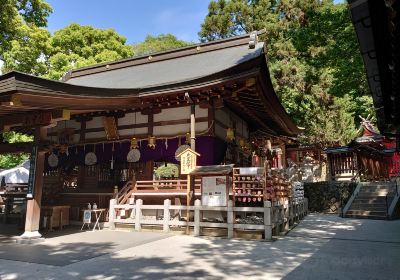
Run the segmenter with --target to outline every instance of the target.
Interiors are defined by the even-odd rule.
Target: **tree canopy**
[[[208,41],[223,38],[257,30],[265,29],[267,33],[259,39],[266,41],[269,67],[274,87],[285,108],[299,126],[305,127],[305,140],[309,142],[319,141],[323,142],[338,141],[344,144],[351,140],[357,131],[358,115],[366,116],[373,113],[372,98],[366,95],[368,91],[365,74],[356,36],[351,20],[347,4],[336,4],[328,0],[321,1],[307,0],[298,1],[288,0],[217,0],[210,2],[208,14],[204,20],[199,33],[201,41]]]
[[[152,53],[164,51],[174,49],[191,45],[192,43],[180,40],[175,36],[171,34],[161,34],[157,36],[147,35],[144,41],[140,43],[133,45],[133,49],[134,55],[146,55]]]
[[[51,6],[46,1],[40,0],[1,0],[0,9],[0,59],[2,59],[2,55],[5,51],[10,49],[12,41],[16,38],[20,36],[23,29],[30,28],[38,28],[47,26],[47,18],[52,11]]]
[[[57,31],[51,36],[48,31],[38,28],[31,29],[25,28],[22,34],[24,41],[18,37],[11,41],[11,48],[4,53],[4,63],[3,70],[17,70],[53,79],[59,79],[70,69],[86,66],[98,63],[116,60],[129,57],[133,55],[132,47],[126,44],[126,39],[111,29],[100,29],[89,26],[84,26],[74,23]]]

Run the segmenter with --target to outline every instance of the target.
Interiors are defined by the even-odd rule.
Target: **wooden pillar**
[[[153,136],[154,130],[154,113],[152,112],[151,111],[148,115],[148,135]]]
[[[210,129],[209,133],[211,136],[215,136],[215,111],[214,102],[210,102],[210,106],[208,108],[208,126]]]
[[[188,234],[189,236],[190,231],[189,229],[190,213],[189,209],[191,200],[190,194],[191,186],[191,177],[188,173],[187,178],[187,199],[186,203],[187,207],[186,214],[186,223],[187,221],[186,228],[186,234]]]
[[[196,132],[195,123],[195,105],[193,102],[191,105],[190,126],[190,134],[191,140],[190,145],[192,150],[195,151],[196,151],[195,146],[195,130]]]
[[[21,238],[29,238],[27,239],[36,238],[40,238],[41,234],[39,233],[40,213],[41,201],[42,197],[43,181],[44,166],[45,152],[43,151],[38,151],[37,155],[36,164],[36,169],[34,181],[34,189],[33,198],[27,201],[26,214],[25,227],[25,231]],[[39,127],[35,129],[35,134],[34,139],[35,145],[38,145],[41,140],[45,139],[47,132],[47,128]]]

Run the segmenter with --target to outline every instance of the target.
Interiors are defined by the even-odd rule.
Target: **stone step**
[[[381,190],[389,190],[393,188],[391,187],[364,187],[360,188],[360,190],[361,191],[365,190],[366,191]]]
[[[379,207],[386,207],[386,203],[382,202],[366,201],[354,201],[351,206],[356,205],[367,205]]]
[[[355,199],[376,199],[380,200],[378,199],[384,200],[386,199],[386,195],[379,195],[363,194],[358,194]]]
[[[356,197],[370,197],[381,198],[385,198],[388,193],[389,192],[378,191],[380,192],[361,192],[357,193]]]
[[[387,219],[386,215],[385,217],[381,216],[365,215],[357,215],[349,214],[345,214],[344,217],[347,218],[364,219],[370,219],[379,220],[383,220]]]
[[[360,189],[359,193],[374,194],[380,195],[378,194],[381,193],[383,194],[381,195],[386,195],[386,194],[391,191],[387,189],[370,189],[368,190]]]
[[[386,217],[386,210],[382,211],[377,211],[359,210],[348,210],[346,213],[346,215],[357,215],[366,216],[364,215],[373,216],[379,216]]]
[[[385,212],[386,214],[386,207],[378,207],[368,208],[354,207],[350,207],[350,209],[346,211],[358,211],[375,212]]]
[[[374,190],[389,190],[393,188],[394,187],[389,187],[378,186],[374,187],[361,187],[360,190],[367,190],[365,191]]]
[[[367,204],[352,204],[349,210],[359,210],[376,211],[386,211],[386,205],[376,204],[371,204],[373,205]]]
[[[384,200],[383,202],[379,201],[372,201],[358,200],[354,200],[352,204],[353,205],[370,206],[386,206],[386,202]]]
[[[394,187],[394,185],[370,185],[364,186],[365,185],[361,186],[361,189],[373,189],[377,188],[384,189],[388,189]]]
[[[366,187],[383,186],[391,186],[396,184],[393,182],[389,182],[389,181],[387,182],[361,182],[362,187]]]

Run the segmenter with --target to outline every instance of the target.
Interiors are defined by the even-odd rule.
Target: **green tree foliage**
[[[40,0],[1,0],[0,3],[0,59],[2,59],[2,54],[11,47],[11,43],[16,37],[20,36],[21,28],[28,27],[47,27],[47,16],[52,12],[52,8],[46,1]]]
[[[0,168],[11,168],[16,166],[25,160],[28,159],[29,155],[21,153],[22,154],[14,154],[0,155]],[[14,132],[6,132],[2,134],[0,138],[5,142],[10,143],[29,142],[33,141],[33,137]]]
[[[49,72],[43,76],[53,79],[60,79],[68,70],[103,62],[112,61],[129,57],[133,55],[132,47],[125,44],[127,40],[112,29],[100,29],[89,26],[83,26],[75,23],[55,32],[50,41],[51,49],[48,59],[49,67]]]
[[[368,91],[363,64],[353,26],[351,22],[350,13],[346,4],[334,4],[329,0],[320,1],[310,0],[216,0],[209,3],[209,12],[202,25],[199,34],[201,41],[208,41],[227,37],[257,30],[265,29],[267,33],[259,39],[266,41],[269,66],[274,87],[283,104],[288,112],[298,125],[305,128],[305,141],[325,142],[338,141],[344,144],[353,138],[358,128],[358,115],[366,116],[373,113],[373,109],[371,97],[366,95]]]
[[[34,26],[22,25],[19,29],[18,33],[10,42],[10,48],[3,53],[2,57],[4,64],[1,70],[4,72],[15,70],[39,76],[42,75],[48,71],[48,63],[47,59],[51,49],[50,40],[50,34],[47,30]]]
[[[155,171],[156,176],[159,178],[163,178],[178,177],[179,173],[178,167],[174,164],[167,163],[169,164],[158,167]]]
[[[192,44],[192,43],[177,39],[177,37],[171,34],[161,34],[157,36],[148,35],[143,42],[133,45],[133,49],[134,55],[146,55],[152,53],[164,51],[177,48],[188,46]]]
[[[16,70],[52,79],[59,79],[70,69],[81,67],[103,62],[112,61],[129,57],[133,55],[133,51],[131,46],[125,44],[127,40],[112,29],[105,30],[94,28],[90,26],[82,26],[78,24],[72,24],[57,31],[51,36],[48,31],[40,28],[26,26],[21,29],[20,36],[16,36],[11,42],[11,48],[3,54],[4,60],[3,71]]]

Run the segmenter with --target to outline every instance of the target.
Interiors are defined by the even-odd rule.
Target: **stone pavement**
[[[272,242],[233,240],[170,235],[150,232],[113,232],[109,231],[76,233],[46,239],[44,243],[33,245],[0,244],[0,279],[172,279],[400,279],[400,221],[383,221],[342,219],[335,216],[311,214],[286,236]]]

